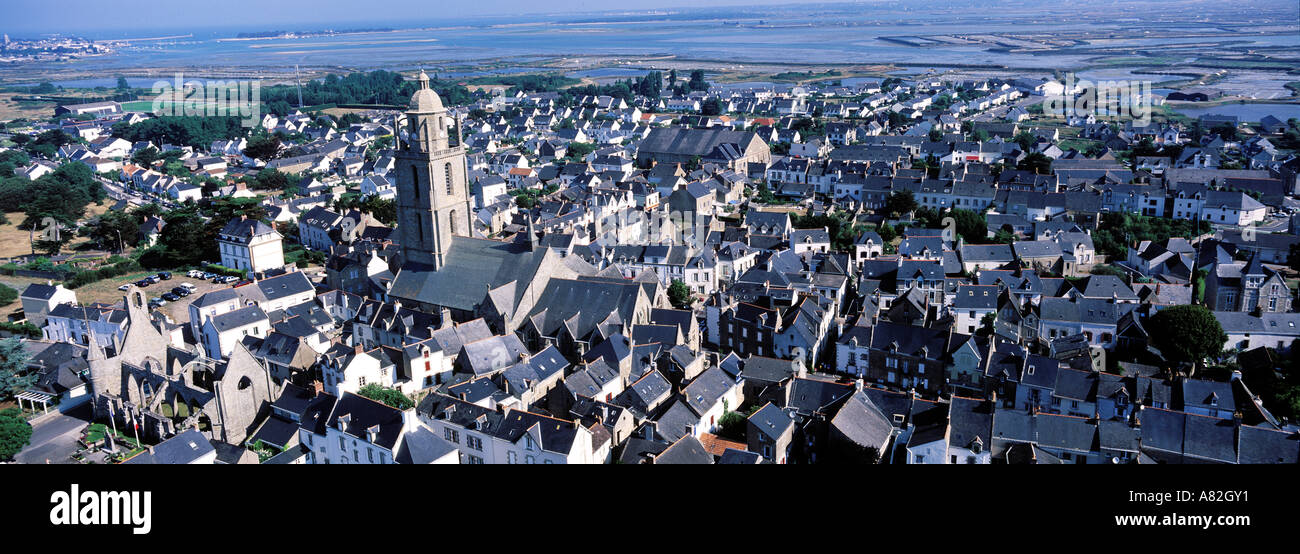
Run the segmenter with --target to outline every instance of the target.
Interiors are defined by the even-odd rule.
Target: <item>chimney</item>
[[[364,346],[360,343],[359,343],[354,346],[354,350],[355,354],[361,354],[364,350]]]
[[[315,397],[323,393],[323,382],[319,380],[313,380],[312,385]]]

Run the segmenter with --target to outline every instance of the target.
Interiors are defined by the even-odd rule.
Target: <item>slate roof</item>
[[[469,311],[473,311],[486,295],[488,290],[494,290],[512,282],[519,282],[511,301],[516,301],[538,273],[548,249],[529,250],[528,245],[457,236],[444,256],[445,264],[438,272],[420,264],[409,263],[400,269],[390,289],[390,295],[397,298],[412,299],[428,304]]]
[[[831,422],[831,426],[844,435],[847,439],[860,446],[874,449],[883,456],[885,452],[885,448],[893,435],[894,429],[891,419],[887,417],[874,405],[869,397],[863,391],[856,391],[840,409]]]
[[[750,416],[748,420],[754,427],[774,441],[779,439],[794,426],[794,420],[783,410],[770,402]]]
[[[152,447],[151,451],[145,451],[123,462],[125,464],[189,464],[203,456],[215,452],[213,445],[196,429],[188,429]]]
[[[654,460],[654,464],[690,464],[701,465],[714,463],[713,457],[694,435],[688,435],[676,441],[657,455]]]

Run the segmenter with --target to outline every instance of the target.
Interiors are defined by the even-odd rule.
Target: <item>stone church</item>
[[[411,99],[404,124],[397,134],[395,165],[398,221],[397,234],[403,251],[401,265],[388,294],[406,306],[413,306],[446,319],[462,322],[482,317],[497,333],[512,332],[521,325],[551,279],[568,279],[597,273],[595,268],[575,256],[561,256],[551,249],[539,246],[531,228],[524,241],[507,242],[471,237],[472,198],[469,192],[465,149],[457,120],[449,115],[437,93],[430,88],[428,76],[422,71],[418,78],[419,88]]]
[[[195,428],[212,439],[238,446],[251,433],[280,391],[267,369],[239,342],[228,360],[213,359],[204,355],[172,346],[158,321],[150,316],[145,294],[132,285],[123,300],[127,313],[127,329],[122,339],[114,340],[111,347],[101,347],[98,340],[90,340],[87,362],[93,395],[94,416],[96,420],[113,420],[119,431],[131,436],[133,423],[138,425],[141,440],[154,441],[164,439],[186,429]]]

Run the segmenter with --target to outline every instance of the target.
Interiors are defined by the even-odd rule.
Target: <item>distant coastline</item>
[[[382,33],[389,33],[399,31],[391,28],[374,28],[372,29],[353,29],[337,31],[329,30],[305,31],[286,31],[282,30],[261,32],[246,32],[240,33],[233,37],[215,39],[218,42],[231,42],[288,39],[295,39],[325,37],[361,34]]]

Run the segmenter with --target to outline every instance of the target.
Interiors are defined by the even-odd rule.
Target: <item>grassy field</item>
[[[8,120],[20,118],[35,119],[46,119],[54,116],[55,102],[45,102],[15,101],[14,97],[31,96],[30,92],[5,92],[0,94],[0,120]],[[57,93],[62,96],[97,98],[103,95],[91,90],[75,90],[69,89]]]
[[[0,258],[8,258],[32,253],[31,244],[31,232],[17,228],[24,220],[26,216],[21,212],[9,212],[5,214],[9,222],[0,226]],[[106,200],[103,205],[88,205],[84,219],[88,219],[102,214],[108,211],[110,204]],[[76,246],[89,242],[89,238],[77,237],[65,247],[65,252],[74,250]]]
[[[16,101],[12,99],[20,94],[14,93],[0,93],[0,120],[8,120],[21,118],[34,119],[45,119],[54,115],[55,102],[42,102]]]

